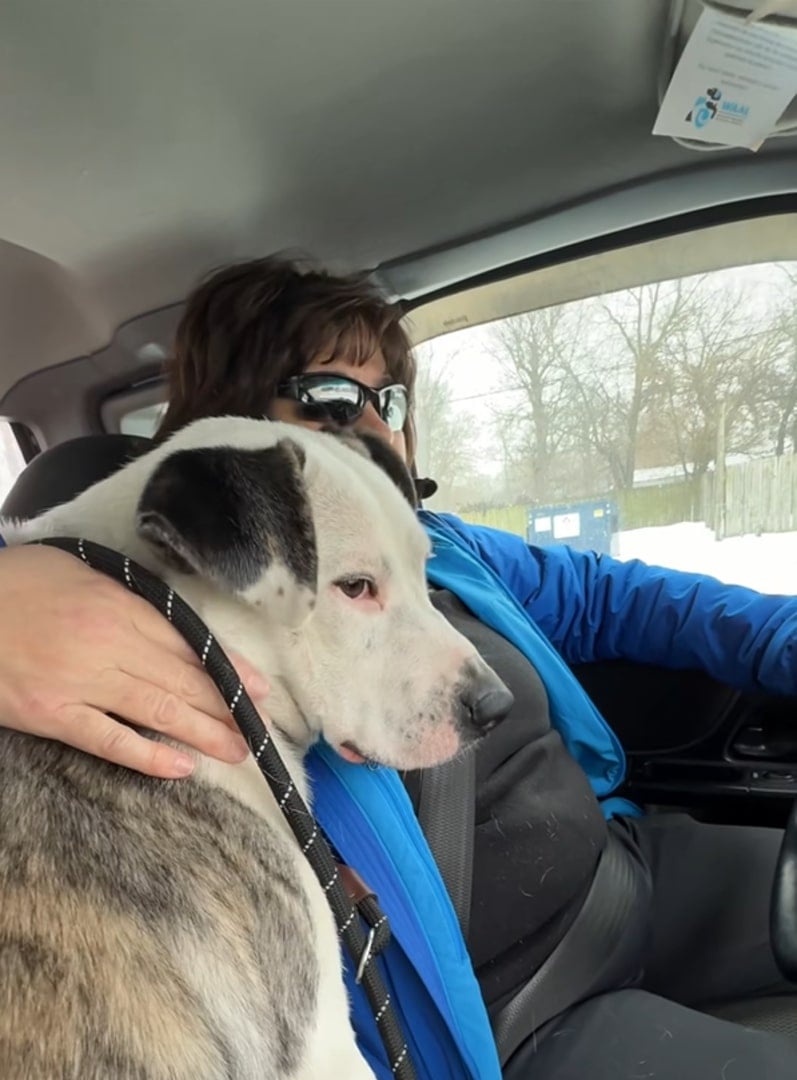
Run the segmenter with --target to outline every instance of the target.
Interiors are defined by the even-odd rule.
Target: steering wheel
[[[779,969],[787,980],[797,983],[797,800],[792,807],[777,861],[770,909],[770,932],[772,949]]]

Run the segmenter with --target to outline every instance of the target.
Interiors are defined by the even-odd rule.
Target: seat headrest
[[[152,448],[152,441],[142,436],[107,434],[75,438],[48,449],[34,458],[17,479],[0,509],[0,517],[26,519],[39,515],[53,507],[69,501],[92,485],[117,471],[131,460]]]

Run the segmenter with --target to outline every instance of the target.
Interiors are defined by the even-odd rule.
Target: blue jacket
[[[615,658],[673,668],[702,670],[720,681],[744,690],[797,694],[797,598],[766,595],[699,575],[652,567],[638,561],[620,562],[608,557],[559,546],[540,548],[527,545],[521,537],[491,528],[468,525],[452,515],[420,514],[432,536],[445,535],[459,543],[496,574],[568,665]]]
[[[564,547],[536,549],[511,534],[465,524],[452,516],[421,512],[420,518],[432,539],[435,554],[428,566],[429,580],[454,592],[481,619],[513,642],[539,670],[550,698],[552,719],[569,749],[584,768],[607,815],[633,809],[609,797],[623,779],[625,765],[621,746],[564,663],[621,658],[679,668],[702,668],[719,679],[742,688],[796,692],[794,648],[797,635],[797,599],[769,597],[700,577],[579,553]],[[309,759],[317,817],[344,860],[353,863],[375,889],[390,917],[395,939],[382,963],[394,1000],[398,1004],[421,1080],[468,1078],[498,1080],[500,1072],[487,1017],[451,905],[400,780],[392,770],[351,766],[322,745]],[[390,1077],[366,1000],[347,967],[346,975],[357,1039],[378,1077]]]

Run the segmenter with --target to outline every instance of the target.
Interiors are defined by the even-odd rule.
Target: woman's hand
[[[156,777],[175,778],[188,775],[195,765],[190,755],[145,737],[107,715],[112,712],[141,727],[153,729],[218,759],[234,763],[242,761],[248,751],[218,691],[183,638],[150,604],[66,553],[45,547],[20,547],[0,550],[0,724],[14,729],[57,740],[116,763]],[[250,697],[261,701],[269,691],[265,680],[241,658],[233,657]]]

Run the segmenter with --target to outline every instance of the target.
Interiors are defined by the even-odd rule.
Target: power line
[[[523,391],[525,388],[521,385],[504,387],[479,393],[466,395],[459,397],[453,397],[449,399],[450,404],[480,399],[490,396],[510,392]]]

